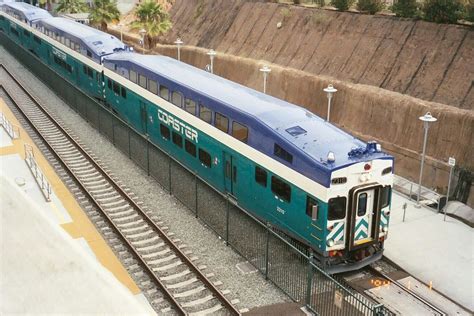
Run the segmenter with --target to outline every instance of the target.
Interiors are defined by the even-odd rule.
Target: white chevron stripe
[[[334,237],[334,241],[336,242],[342,239],[343,239],[344,233],[344,228],[343,231],[342,229],[338,235]]]
[[[356,232],[354,236],[358,236],[361,231],[363,231],[367,234],[368,234],[367,227],[363,226],[365,225],[360,225]],[[359,222],[360,224],[360,221]]]
[[[344,225],[344,222],[342,221],[338,223],[333,229],[328,236],[327,239],[332,239],[333,237],[342,225]]]
[[[381,223],[385,225],[387,224],[388,220],[386,217],[382,216],[381,217]]]

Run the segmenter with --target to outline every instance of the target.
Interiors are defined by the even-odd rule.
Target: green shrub
[[[333,5],[337,9],[341,11],[346,11],[351,7],[355,0],[331,0],[331,5]]]
[[[439,23],[456,23],[463,15],[463,6],[459,0],[426,0],[423,6],[424,19],[428,21]]]
[[[418,17],[419,15],[418,6],[416,0],[398,0],[393,4],[392,9],[391,7],[392,12],[396,14],[396,16],[407,18],[411,18]]]
[[[384,2],[381,0],[359,0],[357,4],[357,9],[362,12],[367,12],[373,15],[374,14],[380,11],[384,8]]]
[[[468,0],[467,4],[465,10],[466,8],[465,18],[467,21],[474,22],[474,0]]]

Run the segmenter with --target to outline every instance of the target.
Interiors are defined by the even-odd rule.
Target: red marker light
[[[367,171],[371,169],[371,165],[369,164],[365,164],[364,166],[364,170]]]

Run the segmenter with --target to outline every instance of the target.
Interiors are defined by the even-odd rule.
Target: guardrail
[[[0,123],[1,125],[12,140],[20,137],[20,131],[19,127],[11,123],[6,117],[3,112],[0,112]]]
[[[44,197],[47,202],[51,202],[51,195],[52,191],[50,183],[49,183],[41,170],[38,165],[35,158],[34,153],[33,147],[27,144],[24,144],[25,154],[25,161],[28,166]]]

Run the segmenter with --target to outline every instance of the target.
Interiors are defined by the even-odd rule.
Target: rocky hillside
[[[221,52],[254,59],[260,59],[313,74],[328,76],[353,83],[367,84],[426,100],[466,109],[474,109],[474,31],[467,27],[437,24],[420,21],[305,8],[257,1],[241,0],[176,0],[170,12],[175,28],[163,39],[170,44],[179,36],[189,45],[215,49]]]

